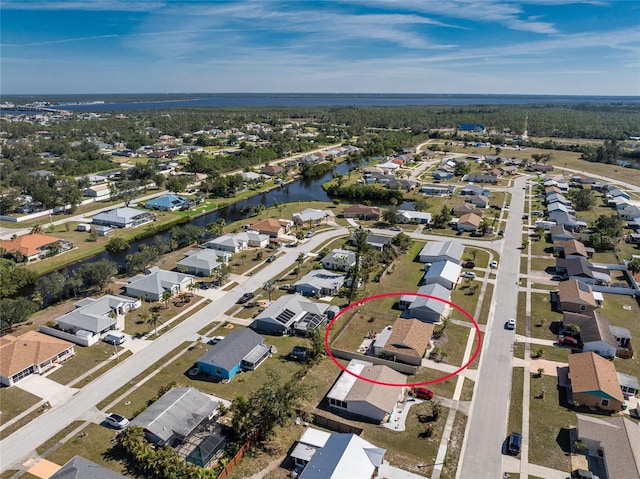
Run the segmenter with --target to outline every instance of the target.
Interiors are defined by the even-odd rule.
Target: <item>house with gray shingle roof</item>
[[[264,344],[264,338],[250,329],[233,330],[229,335],[213,346],[197,360],[197,368],[203,373],[222,380],[229,380],[242,370],[255,370],[270,354],[272,349]]]
[[[210,276],[222,263],[219,256],[214,249],[200,249],[187,251],[184,258],[176,263],[176,264],[179,269],[183,268],[187,273],[202,276]]]
[[[400,308],[404,309],[403,317],[414,318],[424,322],[436,323],[449,316],[451,312],[451,307],[446,303],[437,299],[413,295],[401,295],[399,302]],[[450,300],[450,290],[437,283],[433,283],[419,287],[417,294],[431,296],[448,301]]]
[[[335,217],[335,214],[330,210],[320,210],[308,208],[301,212],[292,214],[292,218],[295,224],[303,226],[317,225],[323,223],[325,223]]]
[[[174,387],[165,393],[131,421],[131,426],[138,426],[143,428],[147,440],[159,446],[174,446],[182,443],[203,421],[212,419],[219,410],[219,403],[210,396],[190,387]]]
[[[296,333],[301,335],[305,335],[307,331],[313,331],[327,320],[327,311],[330,304],[322,303],[317,303],[299,295],[295,294],[280,297],[269,305],[266,309],[257,316],[251,324],[249,328],[262,333],[279,335],[292,334]]]
[[[148,275],[137,275],[130,279],[128,283],[125,287],[127,294],[138,298],[143,297],[150,301],[157,301],[161,299],[164,292],[168,291],[175,295],[186,290],[189,284],[193,283],[193,277],[189,275],[160,269],[159,267],[155,266],[148,270]]]
[[[100,298],[86,298],[76,303],[74,310],[64,315],[57,318],[58,328],[62,330],[74,334],[81,330],[88,331],[96,334],[100,334],[116,327],[118,316],[122,316],[129,311],[134,310],[141,306],[141,300],[122,296],[110,295],[106,295]]]
[[[355,265],[356,261],[356,255],[354,251],[339,249],[334,249],[321,259],[321,263],[324,269],[331,270],[341,271],[345,272]]]
[[[464,246],[456,241],[445,241],[441,242],[435,241],[429,241],[418,254],[419,260],[422,263],[435,263],[435,262],[448,260],[457,264],[461,264],[464,250]]]
[[[343,285],[347,276],[323,269],[317,269],[309,272],[294,284],[295,291],[306,296],[325,296],[334,295]]]
[[[52,475],[48,479],[126,479],[126,477],[80,456],[76,455],[66,463]]]

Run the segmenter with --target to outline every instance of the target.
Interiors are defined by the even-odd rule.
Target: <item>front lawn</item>
[[[114,346],[100,341],[89,347],[75,346],[75,357],[64,362],[61,367],[49,374],[47,378],[64,385],[69,383],[94,367],[102,363],[108,364],[111,368],[118,363],[115,356],[116,351],[121,352],[124,348],[120,346]],[[121,353],[119,358],[122,359]]]
[[[12,419],[40,401],[40,398],[15,386],[11,387],[4,387],[0,388],[0,425],[4,425]]]

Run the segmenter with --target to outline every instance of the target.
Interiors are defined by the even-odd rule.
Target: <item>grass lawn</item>
[[[426,385],[427,388],[433,391],[435,395],[450,398],[452,398],[457,382],[457,377],[455,376],[445,380]],[[447,373],[429,368],[424,367],[420,367],[416,375],[409,378],[411,383],[419,383],[429,381],[440,378],[447,374]]]
[[[480,324],[486,324],[488,320],[488,317],[491,306],[494,287],[494,284],[487,284],[484,297],[483,298],[482,306],[478,317],[474,318]]]
[[[557,338],[557,330],[552,327],[552,323],[562,321],[563,314],[551,310],[550,294],[531,293],[531,326],[530,333],[532,337],[554,340]]]
[[[520,367],[514,367],[512,371],[512,385],[509,414],[508,427],[508,433],[513,432],[522,432],[523,404],[523,380],[524,368]]]
[[[13,387],[4,387],[0,389],[0,409],[2,413],[0,415],[0,425],[4,425],[9,421],[40,401],[40,398],[15,386]]]
[[[460,401],[469,401],[472,399],[473,395],[473,391],[476,383],[467,378],[463,378],[463,385],[460,397]]]
[[[489,254],[487,251],[481,250],[477,248],[467,246],[464,251],[463,260],[473,260],[477,267],[484,268],[488,267],[489,258]]]
[[[568,454],[570,449],[569,429],[577,424],[577,418],[575,412],[567,408],[565,389],[558,389],[556,376],[543,376],[539,378],[531,377],[530,404],[529,417],[530,421],[529,440],[529,462],[564,471],[569,471],[571,466],[570,458]],[[544,398],[536,398],[542,391],[544,392]]]
[[[85,347],[77,346],[75,349],[75,356],[63,363],[61,367],[47,376],[48,378],[61,384],[66,385],[92,368],[100,364],[108,361],[109,367],[114,367],[117,363],[115,356],[112,361],[108,360],[115,354],[116,350],[121,351],[125,348],[112,345],[100,341],[90,347]]]
[[[47,459],[55,463],[62,465],[72,458],[76,455],[80,455],[85,458],[121,474],[127,474],[128,470],[124,458],[118,456],[117,449],[113,447],[116,431],[96,424],[90,423],[75,437],[69,440],[47,456]]]
[[[602,315],[609,319],[612,325],[626,328],[630,331],[632,338],[640,338],[640,324],[637,319],[640,318],[640,307],[637,301],[628,296],[608,294],[604,294],[604,303],[601,311]],[[618,358],[614,359],[616,371],[637,376],[640,369],[640,355],[636,352],[633,359],[622,359]]]
[[[526,336],[526,293],[522,291],[518,293],[518,304],[517,309],[516,328],[516,334]]]
[[[440,339],[436,341],[437,346],[447,355],[443,361],[444,363],[456,366],[461,366],[467,342],[468,336],[470,332],[470,328],[451,323],[446,325],[444,333]]]
[[[82,421],[76,420],[54,435],[46,441],[37,447],[36,452],[39,454],[43,454],[51,448],[57,443],[62,440],[74,430],[84,423]],[[60,464],[64,464],[65,461]]]
[[[455,417],[449,441],[442,471],[440,477],[444,479],[454,479],[456,474],[459,459],[468,417],[458,411]]]
[[[461,285],[451,293],[451,301],[466,311],[473,317],[475,313],[480,294],[482,283],[477,280],[464,279]],[[451,317],[456,320],[469,321],[460,311],[453,309]]]
[[[536,240],[530,237],[531,254],[535,256],[547,256],[552,257],[552,252],[553,244],[544,240],[546,239]]]
[[[189,303],[183,303],[176,298],[172,299],[167,305],[163,302],[144,302],[141,307],[127,314],[125,318],[125,332],[137,337],[140,337],[155,330],[154,325],[149,322],[152,313],[159,313],[159,318],[156,325],[158,335],[162,334],[165,330],[163,324],[172,319],[181,312],[202,299],[198,296],[191,297]],[[180,317],[178,321],[182,321],[195,313],[211,302],[206,300],[193,309],[188,313]]]
[[[539,351],[542,351],[542,358],[548,360],[561,362],[566,363],[568,362],[568,358],[571,353],[571,350],[567,348],[563,348],[552,346],[544,346],[535,344],[531,344],[531,352],[532,356]],[[534,367],[533,370],[538,369]]]

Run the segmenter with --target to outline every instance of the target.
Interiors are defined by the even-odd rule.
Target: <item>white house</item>
[[[360,380],[354,375],[343,372],[327,395],[329,406],[379,423],[388,421],[398,401],[404,397],[404,387],[391,387],[366,381]],[[356,375],[370,380],[385,383],[402,385],[406,384],[406,376],[384,365],[374,365],[370,362],[355,359],[350,361],[347,370]]]
[[[309,208],[298,213],[294,213],[292,216],[293,221],[296,225],[305,226],[310,226],[325,223],[335,217],[335,214],[330,210],[318,210]]]
[[[423,247],[418,256],[421,263],[434,263],[442,261],[450,261],[457,264],[461,264],[464,251],[464,246],[458,242],[452,241],[438,242],[434,241],[430,241]]]
[[[181,292],[186,290],[189,284],[193,283],[193,277],[189,275],[160,269],[159,267],[155,266],[148,270],[148,275],[137,275],[130,279],[125,288],[127,294],[137,298],[144,297],[150,301],[157,301],[161,299],[164,292],[169,291],[173,296]]]
[[[121,228],[128,228],[137,227],[152,222],[156,219],[156,213],[147,212],[128,207],[123,208],[118,208],[95,215],[92,219],[92,223],[107,226]]]
[[[106,295],[99,298],[86,298],[74,304],[76,309],[64,315],[57,318],[58,328],[64,331],[74,334],[81,330],[88,331],[95,334],[99,334],[115,328],[117,323],[118,317],[124,316],[128,311],[134,310],[141,306],[140,300],[136,298],[130,298],[122,296],[112,295]]]
[[[423,277],[423,284],[428,285],[428,284],[437,283],[447,289],[452,290],[456,285],[461,273],[462,268],[460,265],[450,261],[438,261],[440,262],[433,263],[425,273]]]
[[[184,268],[187,273],[202,276],[210,276],[215,269],[219,268],[223,262],[215,250],[209,249],[201,249],[187,251],[184,258],[176,263],[177,267],[180,269]]]
[[[409,210],[398,210],[399,217],[401,223],[409,223],[430,224],[432,220],[432,216],[431,213]]]
[[[298,281],[294,285],[295,291],[306,296],[323,296],[334,295],[343,285],[346,279],[344,275],[323,269],[311,270]]]
[[[354,251],[339,249],[335,249],[322,258],[321,263],[324,269],[341,271],[345,272],[355,265],[356,261],[356,255]]]

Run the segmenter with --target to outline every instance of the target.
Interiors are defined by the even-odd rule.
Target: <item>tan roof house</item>
[[[396,404],[404,395],[404,387],[389,387],[379,383],[402,385],[406,384],[406,376],[384,365],[374,365],[370,362],[353,359],[346,368],[360,378],[346,372],[342,373],[327,396],[329,400],[329,406],[377,423],[388,421]]]
[[[373,354],[379,357],[381,356],[390,359],[414,365],[420,365],[425,353],[429,346],[430,340],[434,330],[434,324],[421,321],[417,319],[409,319],[399,318],[394,322],[393,326],[387,326],[378,336],[373,344]]]
[[[32,374],[39,374],[51,368],[55,363],[59,363],[75,355],[74,348],[75,344],[34,331],[30,331],[20,336],[6,335],[0,338],[0,383],[6,386],[10,386],[22,379]]]
[[[567,280],[559,283],[558,288],[559,309],[564,312],[587,313],[596,309],[597,305],[590,285],[576,280]]]
[[[459,204],[453,208],[453,213],[456,215],[463,215],[467,213],[472,213],[476,214],[481,212],[480,211],[474,204],[465,202]]]
[[[482,220],[481,217],[473,213],[468,213],[461,216],[457,224],[457,229],[465,231],[476,231],[479,227]]]
[[[624,399],[615,368],[612,362],[592,352],[583,352],[569,356],[569,377],[573,399],[583,405],[594,407],[613,412],[621,412]]]
[[[250,225],[250,229],[269,236],[275,238],[283,235],[289,233],[293,222],[289,220],[268,218]]]
[[[380,208],[378,207],[374,207],[361,204],[355,204],[357,205],[352,205],[345,208],[343,214],[344,218],[356,218],[364,220],[372,220],[376,221],[380,219],[381,215]]]
[[[271,176],[275,176],[283,172],[285,168],[279,165],[270,165],[263,168],[262,167],[261,173],[264,174]]]
[[[558,251],[562,253],[563,257],[568,258],[580,256],[586,258],[591,257],[593,252],[588,251],[583,243],[574,239],[570,240],[558,240],[554,241],[553,246],[554,251]]]

